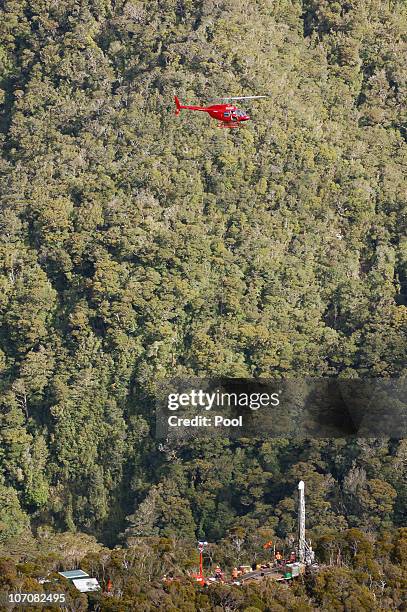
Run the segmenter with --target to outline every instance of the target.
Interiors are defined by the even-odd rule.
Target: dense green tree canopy
[[[4,0],[0,9],[0,237],[0,546],[9,547],[14,536],[48,524],[58,531],[85,531],[110,545],[140,537],[203,537],[225,544],[218,557],[228,558],[236,528],[241,530],[247,556],[255,552],[261,528],[284,541],[296,532],[293,492],[299,477],[308,481],[309,530],[316,537],[342,538],[346,528],[371,533],[406,525],[406,442],[398,440],[233,440],[199,441],[168,449],[154,440],[154,403],[159,381],[175,376],[275,377],[294,376],[388,377],[405,375],[407,312],[406,167],[406,1],[369,0],[334,2],[327,0],[64,0]],[[186,103],[200,103],[220,95],[267,94],[267,99],[250,103],[251,121],[239,130],[218,130],[203,113],[174,115],[173,93]],[[319,576],[314,595],[323,609],[372,609],[366,582],[352,589],[352,601],[347,601],[348,569]],[[296,610],[308,609],[300,593]]]

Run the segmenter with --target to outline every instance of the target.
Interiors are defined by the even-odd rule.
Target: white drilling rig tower
[[[307,543],[305,536],[305,497],[304,493],[305,487],[305,483],[301,480],[298,485],[298,558],[300,562],[309,565],[313,563],[315,556],[310,543]]]

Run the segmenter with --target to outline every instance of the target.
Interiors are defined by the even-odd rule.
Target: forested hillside
[[[154,401],[157,382],[175,376],[271,377],[292,376],[389,377],[406,375],[407,287],[406,189],[407,6],[405,0],[198,0],[4,0],[0,9],[1,260],[0,265],[0,545],[7,554],[33,545],[38,529],[85,532],[109,546],[143,536],[223,541],[225,559],[237,529],[251,552],[264,529],[282,540],[296,533],[294,489],[300,477],[307,482],[308,526],[313,538],[330,537],[353,527],[371,534],[390,532],[406,523],[406,440],[220,440],[167,447],[154,439]],[[251,121],[238,130],[221,130],[203,113],[174,115],[173,94],[185,104],[201,104],[217,96],[267,94],[269,98],[250,102]]]

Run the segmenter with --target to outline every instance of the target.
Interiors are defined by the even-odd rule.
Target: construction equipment
[[[204,548],[208,545],[208,541],[198,541],[199,561],[199,573],[197,574],[193,574],[192,577],[196,579],[196,581],[202,585],[203,587],[206,583],[206,581],[203,575],[203,554]]]
[[[298,485],[298,556],[299,562],[307,565],[311,565],[315,559],[314,551],[312,550],[311,543],[306,541],[305,532],[305,483],[301,480]]]
[[[283,558],[283,553],[275,550],[273,567],[273,560],[263,564],[256,562],[253,566],[243,565],[233,568],[231,575],[231,580],[225,581],[239,585],[248,582],[261,580],[266,577],[276,581],[287,581],[302,575],[306,570],[307,566],[312,566],[315,570],[315,555],[310,542],[306,540],[305,522],[306,518],[305,509],[305,482],[301,480],[298,484],[298,541],[296,551],[292,550],[288,558]],[[200,554],[199,573],[191,576],[202,586],[207,586],[219,581],[224,583],[225,579],[223,573],[219,565],[216,566],[215,575],[209,578],[205,578],[203,574],[203,553],[204,549],[209,543],[205,541],[198,541],[198,549]],[[267,550],[273,546],[273,542],[271,540],[263,544],[263,549]]]

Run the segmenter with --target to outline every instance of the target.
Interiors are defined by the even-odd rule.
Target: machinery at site
[[[307,567],[315,567],[315,555],[310,542],[306,540],[305,523],[306,519],[305,508],[305,484],[303,480],[298,483],[298,529],[296,550],[292,552],[289,559],[283,559],[281,553],[274,551],[274,558],[272,561],[254,566],[241,565],[233,570],[231,579],[225,578],[223,573],[218,565],[215,571],[215,575],[211,577],[205,577],[203,573],[203,552],[208,542],[198,542],[198,547],[200,558],[199,573],[191,575],[201,586],[208,586],[217,582],[228,583],[239,585],[252,581],[259,581],[266,577],[276,581],[284,582],[289,581],[305,573]],[[262,547],[266,549],[270,548],[273,542],[269,541]]]
[[[303,574],[307,567],[313,566],[315,561],[315,555],[310,542],[306,540],[305,527],[305,485],[304,481],[300,481],[298,485],[298,535],[295,559],[282,560],[271,566],[268,564],[261,565],[258,569],[248,572],[243,573],[239,578],[239,582],[256,581],[267,577],[277,581],[286,581],[297,577]]]
[[[305,483],[301,480],[298,485],[298,556],[299,562],[308,565],[312,565],[315,559],[315,555],[310,542],[306,542],[305,531]]]

